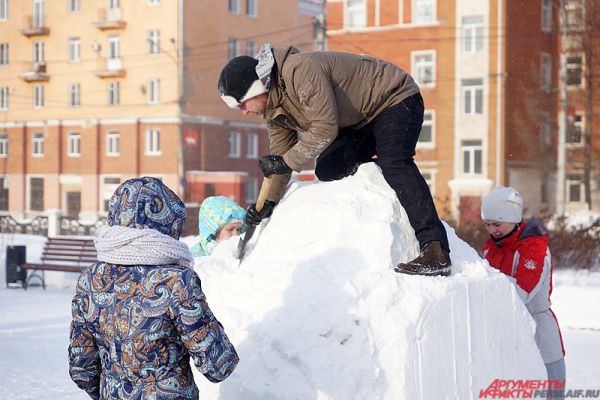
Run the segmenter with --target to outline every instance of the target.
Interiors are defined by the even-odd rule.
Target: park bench
[[[44,271],[80,272],[86,267],[98,261],[93,239],[49,237],[45,243],[40,263],[25,263],[20,265],[21,269],[32,271],[23,283],[23,286],[26,290],[32,279],[39,279],[41,282],[41,287],[46,288]]]

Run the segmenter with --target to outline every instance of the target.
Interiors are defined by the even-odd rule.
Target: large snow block
[[[337,182],[294,183],[269,220],[258,230],[248,246],[246,257],[240,266],[234,256],[237,238],[221,243],[212,256],[199,259],[196,266],[210,305],[238,350],[241,360],[234,374],[223,383],[214,386],[198,376],[202,397],[225,399],[474,399],[496,379],[545,379],[545,369],[534,341],[534,323],[508,279],[491,268],[447,226],[452,253],[453,273],[449,278],[399,275],[391,269],[397,262],[409,260],[417,254],[417,243],[405,213],[375,164],[366,164],[353,176]]]

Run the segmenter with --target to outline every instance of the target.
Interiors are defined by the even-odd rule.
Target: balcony
[[[126,76],[126,71],[123,69],[121,59],[119,58],[108,58],[106,59],[102,59],[99,61],[98,68],[96,71],[96,76],[103,78],[121,78]]]
[[[49,76],[46,69],[46,62],[35,62],[32,64],[27,63],[30,69],[24,73],[20,74],[20,78],[27,82],[49,82]]]
[[[120,8],[111,8],[107,9],[98,9],[98,20],[94,24],[98,29],[103,30],[109,30],[122,29],[126,27],[126,22],[123,20],[121,10]]]
[[[44,36],[49,35],[50,29],[45,25],[45,21],[44,14],[33,14],[35,15],[30,15],[25,18],[25,28],[20,31],[25,36],[29,37],[38,36]]]

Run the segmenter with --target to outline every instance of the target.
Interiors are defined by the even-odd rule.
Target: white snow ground
[[[202,399],[290,398],[307,399],[448,398],[473,398],[495,378],[539,379],[540,361],[532,351],[531,326],[523,307],[516,299],[508,281],[478,260],[476,253],[449,231],[455,268],[451,278],[427,278],[398,275],[391,271],[391,264],[414,256],[414,238],[403,213],[399,218],[392,194],[375,168],[366,165],[353,177],[325,184],[295,183],[265,228],[257,233],[240,268],[231,256],[237,243],[234,239],[220,245],[214,256],[202,259],[197,267],[209,302],[243,359],[232,378],[216,386],[197,376]],[[74,274],[48,273],[53,287],[43,292],[40,288],[5,289],[4,274],[0,272],[0,399],[86,399],[69,379],[67,369],[68,330]],[[553,308],[563,329],[567,358],[568,387],[576,389],[600,389],[600,313],[596,310],[600,300],[600,274],[556,270],[554,279]],[[28,245],[28,261],[38,258],[44,238],[16,235],[2,236],[0,266],[6,265],[4,248],[7,243]]]

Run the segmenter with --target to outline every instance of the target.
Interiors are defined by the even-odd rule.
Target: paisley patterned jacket
[[[119,400],[150,399],[198,399],[198,391],[193,379],[190,364],[190,355],[197,367],[211,382],[220,382],[230,375],[239,361],[238,356],[220,324],[211,312],[202,290],[200,279],[194,271],[180,266],[125,266],[97,263],[82,271],[72,303],[72,320],[69,351],[70,374],[75,383],[94,399]]]

